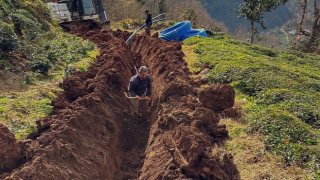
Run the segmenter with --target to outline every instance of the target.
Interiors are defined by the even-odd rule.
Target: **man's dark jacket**
[[[148,74],[145,79],[141,80],[141,79],[138,74],[134,76],[130,79],[129,87],[128,89],[131,96],[133,97],[137,96],[135,95],[142,96],[145,92],[147,97],[151,95],[151,78],[149,74]]]
[[[152,15],[149,13],[148,12],[147,17],[145,22],[147,27],[151,27],[152,23]]]

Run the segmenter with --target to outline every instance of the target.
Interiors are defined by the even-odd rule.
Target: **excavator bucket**
[[[99,21],[91,20],[76,20],[78,21],[64,22],[63,22],[59,24],[63,29],[63,30],[67,32],[74,31],[78,31],[80,29],[86,30],[86,31],[94,29],[101,29],[102,27],[101,23]]]

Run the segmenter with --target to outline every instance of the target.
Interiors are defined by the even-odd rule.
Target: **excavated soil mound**
[[[10,171],[18,166],[20,161],[22,160],[22,157],[20,148],[16,141],[14,136],[10,130],[6,127],[4,125],[0,124],[0,163],[1,161],[0,168],[0,174],[6,172]]]
[[[181,44],[177,42],[166,42],[159,39],[146,36],[137,36],[131,42],[131,49],[134,57],[147,65],[150,69],[153,80],[153,91],[151,105],[151,116],[152,124],[149,135],[148,146],[146,150],[146,155],[139,179],[225,179],[239,179],[239,174],[235,166],[232,162],[231,157],[226,155],[222,158],[213,155],[215,149],[223,140],[227,138],[227,131],[224,125],[218,126],[219,119],[214,111],[203,106],[199,99],[195,86],[189,75],[191,75],[183,58],[184,54],[181,50]],[[225,93],[226,101],[235,96],[234,93],[229,94]],[[212,93],[222,93],[214,88]]]
[[[123,132],[131,124],[130,106],[122,92],[125,91],[128,81],[132,74],[130,67],[134,65],[128,47],[122,39],[115,38],[103,32],[99,33],[92,33],[92,39],[105,40],[98,45],[101,50],[101,56],[97,57],[97,62],[89,68],[87,73],[79,73],[66,79],[62,85],[64,92],[57,99],[53,101],[54,109],[50,116],[44,118],[37,122],[39,134],[37,138],[26,144],[23,154],[28,162],[13,171],[11,175],[12,179],[70,179],[113,179],[116,172],[121,165],[122,155],[121,151],[122,145],[131,143],[131,138],[126,137],[127,131]]]
[[[203,104],[203,106],[212,110],[216,112],[221,111],[226,109],[231,108],[234,106],[235,92],[233,88],[229,85],[224,85],[220,86],[212,86],[202,89],[199,94],[199,99]]]
[[[219,119],[218,113],[203,105],[206,100],[199,101],[199,93],[195,88],[181,50],[181,44],[177,42],[165,42],[156,37],[138,35],[132,39],[130,48],[125,43],[126,38],[130,36],[129,32],[117,31],[112,33],[102,30],[92,30],[87,32],[80,29],[72,33],[95,42],[101,50],[101,55],[97,58],[97,62],[90,67],[86,73],[78,73],[64,80],[62,85],[64,92],[53,102],[54,108],[51,114],[37,122],[39,133],[37,137],[31,140],[21,142],[22,152],[27,162],[11,172],[9,179],[99,179],[107,180],[117,179],[138,179],[143,180],[170,179],[221,179],[240,179],[238,171],[232,161],[231,155],[214,153],[217,147],[223,144],[228,135],[225,125],[218,125]],[[152,94],[149,103],[149,122],[141,121],[130,116],[130,105],[124,94],[127,88],[130,77],[135,74],[134,65],[138,67],[142,65],[148,65],[153,82]],[[234,99],[234,94],[225,93],[226,100]],[[214,93],[222,93],[213,88]],[[213,101],[210,96],[208,101]]]

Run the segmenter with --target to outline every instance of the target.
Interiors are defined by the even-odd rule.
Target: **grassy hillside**
[[[23,138],[27,135],[35,130],[35,121],[49,114],[52,108],[51,104],[51,100],[55,98],[57,93],[60,92],[58,85],[63,78],[71,74],[74,69],[86,71],[86,66],[93,61],[98,50],[96,50],[94,44],[90,42],[69,34],[63,33],[61,29],[56,23],[52,22],[48,10],[43,2],[39,0],[30,1],[24,0],[0,0],[0,14],[2,18],[0,20],[0,101],[0,123],[4,124],[9,127],[18,139]]]
[[[291,179],[299,177],[309,179],[320,179],[320,171],[319,120],[320,112],[320,76],[318,71],[320,66],[319,56],[292,51],[279,51],[249,44],[231,39],[227,34],[217,33],[212,38],[202,38],[194,37],[186,40],[184,49],[187,54],[190,67],[194,71],[198,70],[206,64],[210,67],[207,75],[212,84],[228,83],[234,86],[237,92],[237,102],[236,107],[242,111],[242,116],[235,120],[226,119],[222,122],[227,124],[231,139],[226,147],[233,153],[234,157],[241,157],[235,159],[244,179],[266,178],[273,179],[280,179],[284,177]],[[62,33],[61,29],[50,19],[48,11],[40,0],[29,1],[25,0],[0,0],[0,57],[0,78],[11,77],[13,73],[19,75],[19,81],[10,83],[4,90],[0,79],[0,122],[8,126],[18,139],[23,138],[35,130],[35,121],[47,115],[52,109],[51,102],[61,90],[57,85],[75,69],[81,71],[86,71],[86,67],[93,62],[98,51],[91,42],[85,41],[72,35]],[[123,21],[121,25],[124,29],[129,23]],[[255,173],[255,168],[262,173]],[[266,162],[261,166],[259,162]]]
[[[193,70],[198,70],[206,64],[209,66],[209,73],[207,74],[212,84],[219,84],[228,83],[235,87],[237,94],[237,100],[241,105],[242,113],[245,117],[242,121],[243,125],[243,129],[238,129],[237,136],[259,134],[262,138],[265,145],[265,150],[279,154],[288,166],[295,165],[305,169],[308,173],[304,177],[313,178],[320,178],[320,133],[319,129],[320,121],[320,75],[318,71],[320,67],[319,55],[305,54],[295,51],[280,51],[249,44],[231,39],[227,34],[218,33],[210,38],[203,38],[195,37],[187,39],[184,43],[186,49],[190,49],[187,57],[191,57],[190,68]]]
[[[45,75],[55,63],[60,61],[64,62],[81,58],[82,55],[85,55],[88,50],[92,50],[94,46],[92,43],[81,43],[81,39],[71,35],[63,34],[59,27],[51,21],[49,11],[44,3],[39,0],[32,1],[32,2],[24,0],[0,0],[0,13],[3,18],[0,19],[1,28],[0,29],[0,48],[1,56],[0,67],[5,69],[10,70],[15,60],[22,61],[26,65],[23,70],[31,70]]]

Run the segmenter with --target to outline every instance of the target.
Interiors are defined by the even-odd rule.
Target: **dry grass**
[[[188,64],[188,66],[191,72],[198,71],[200,70],[200,67],[196,67],[195,65],[198,59],[199,54],[195,54],[197,53],[193,52],[194,48],[195,45],[191,45],[189,46],[182,46],[183,51],[185,54],[185,59],[187,60]]]

